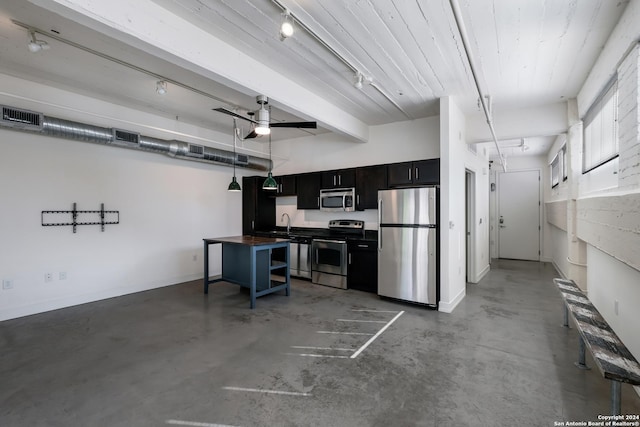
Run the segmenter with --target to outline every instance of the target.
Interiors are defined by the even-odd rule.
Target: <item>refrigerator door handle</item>
[[[382,235],[381,231],[382,213],[383,204],[382,203],[382,199],[378,199],[378,247],[378,251],[382,251]]]

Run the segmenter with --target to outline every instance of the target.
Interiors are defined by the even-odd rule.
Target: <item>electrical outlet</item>
[[[44,277],[44,281],[47,282],[52,282],[53,280],[53,274],[51,273],[45,273]]]
[[[195,263],[197,260],[197,254],[195,254],[192,256],[192,259]]]
[[[618,300],[615,300],[614,303],[614,309],[615,315],[618,315],[619,313],[619,304]]]
[[[6,290],[11,289],[13,289],[13,280],[5,279],[2,283],[2,288]]]
[[[59,272],[59,280],[66,280],[67,278],[67,272]]]

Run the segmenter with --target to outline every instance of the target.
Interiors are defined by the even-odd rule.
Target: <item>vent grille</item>
[[[248,164],[248,156],[243,154],[237,154],[236,157],[236,164],[244,165]]]
[[[119,129],[113,129],[113,138],[115,142],[119,142],[129,144],[135,145],[139,145],[140,136],[139,134]]]
[[[41,113],[34,112],[26,110],[21,110],[5,106],[2,106],[2,119],[0,123],[5,126],[25,129],[42,130],[43,116]]]
[[[188,156],[202,158],[204,157],[204,146],[193,144],[189,144],[188,149]]]

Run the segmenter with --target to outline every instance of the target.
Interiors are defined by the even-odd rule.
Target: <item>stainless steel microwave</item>
[[[330,212],[351,212],[355,210],[355,188],[343,188],[339,189],[330,189],[320,190],[320,210]]]

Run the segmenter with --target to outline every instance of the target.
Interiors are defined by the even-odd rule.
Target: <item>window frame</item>
[[[619,157],[618,109],[618,77],[616,73],[605,86],[583,117],[583,137],[582,174],[584,175],[605,164]],[[612,134],[613,153],[605,157],[600,158],[597,162],[590,162],[587,165],[587,159],[591,159],[594,148],[590,145],[594,140],[590,135],[592,123],[596,127],[596,131],[600,132],[602,138],[602,115],[604,108],[611,100],[613,109],[612,126],[611,128]],[[599,142],[603,141],[600,138]]]

